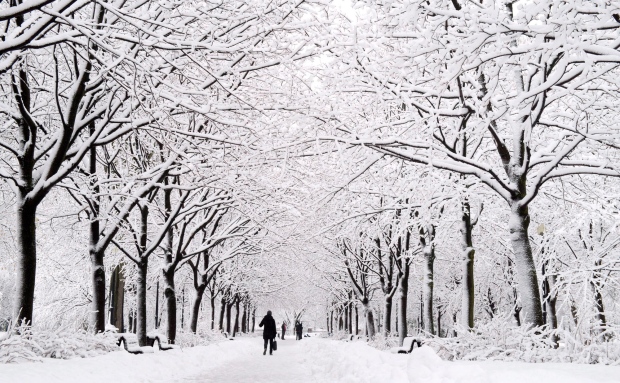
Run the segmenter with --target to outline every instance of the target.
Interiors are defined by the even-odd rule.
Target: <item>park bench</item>
[[[222,335],[229,340],[234,340],[234,338],[229,336],[228,332],[224,331],[222,331]]]
[[[348,337],[344,339],[345,342],[349,342],[353,341],[354,337],[354,335],[348,335],[350,336],[346,336]]]
[[[147,346],[143,347],[139,346],[137,341],[137,337],[123,335],[118,338],[117,343],[119,347],[122,345],[126,351],[132,354],[137,354],[152,353],[154,352],[153,347]]]
[[[166,351],[174,349],[179,347],[175,345],[173,345],[166,343],[162,343],[161,339],[159,335],[154,335],[150,336],[147,336],[147,339],[149,346],[154,347],[156,342],[160,351]]]
[[[422,343],[422,341],[413,337],[405,337],[403,341],[403,345],[400,347],[395,347],[390,350],[392,353],[403,354],[407,354],[411,353],[416,345],[418,346],[416,347],[421,347]]]
[[[356,340],[360,341],[361,340],[365,340],[363,341],[369,342],[370,338],[366,337],[368,336],[358,335],[356,338]]]

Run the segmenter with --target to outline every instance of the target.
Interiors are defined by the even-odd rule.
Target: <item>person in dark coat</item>
[[[272,312],[268,311],[266,316],[262,320],[259,325],[259,327],[264,327],[263,333],[264,345],[264,350],[263,355],[265,355],[267,350],[267,343],[269,343],[269,352],[272,356],[272,343],[277,334],[276,323],[272,316]]]
[[[281,327],[282,333],[281,339],[283,340],[286,338],[284,338],[287,327],[285,322],[283,322]]]
[[[297,326],[296,327],[297,336],[297,340],[301,340],[302,339],[303,327],[301,322],[298,322]]]

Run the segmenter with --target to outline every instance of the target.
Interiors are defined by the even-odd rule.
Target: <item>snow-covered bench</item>
[[[354,337],[354,335],[348,335],[350,336],[346,336],[348,337],[344,339],[345,342],[349,342],[353,341]]]
[[[125,350],[130,353],[135,354],[153,353],[156,342],[159,351],[166,351],[174,349],[180,347],[178,346],[169,344],[161,341],[161,336],[158,334],[147,334],[147,346],[141,347],[138,343],[137,337],[135,334],[127,333],[122,333],[117,340],[117,344],[120,348],[121,344]]]
[[[422,341],[413,337],[405,337],[403,341],[403,345],[400,347],[395,347],[390,350],[390,352],[397,354],[407,354],[411,353],[415,346],[420,347],[421,347],[422,343]]]
[[[149,346],[142,347],[138,345],[137,337],[133,336],[128,336],[130,335],[126,334],[122,335],[118,338],[117,344],[120,348],[121,343],[126,351],[132,354],[137,354],[152,353],[154,352],[153,347]]]
[[[162,343],[161,339],[159,335],[147,335],[147,339],[149,346],[154,347],[156,342],[160,351],[164,351],[173,350],[171,349],[179,348],[179,346],[173,345],[166,343]]]
[[[371,339],[366,336],[358,335],[356,338],[356,340],[360,341],[363,340],[367,342]]]
[[[222,335],[229,340],[234,340],[234,338],[229,336],[228,332],[224,331],[222,331]]]

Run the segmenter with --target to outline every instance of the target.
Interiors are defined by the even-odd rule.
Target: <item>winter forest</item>
[[[156,381],[247,382],[251,372],[229,366],[247,363],[256,375],[272,373],[274,382],[605,382],[620,382],[620,154],[620,1],[604,0],[6,0],[0,6],[0,381]],[[281,341],[273,357],[263,356],[261,320],[272,309]],[[303,323],[302,340],[295,342],[296,322]]]

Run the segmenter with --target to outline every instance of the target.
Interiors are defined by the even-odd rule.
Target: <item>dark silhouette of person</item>
[[[287,327],[285,322],[283,322],[281,327],[282,333],[281,339],[284,340],[285,334]]]
[[[297,340],[302,340],[303,326],[301,322],[297,322],[296,329],[297,336]]]
[[[264,318],[260,321],[259,327],[264,327],[263,333],[264,345],[264,350],[263,355],[266,355],[267,347],[268,342],[269,344],[269,354],[272,355],[272,349],[273,351],[272,343],[277,334],[276,323],[272,316],[272,312],[269,310]]]

